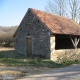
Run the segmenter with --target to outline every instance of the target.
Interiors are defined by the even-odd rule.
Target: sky
[[[28,9],[28,8],[32,8],[42,10],[44,11],[45,9],[45,5],[46,5],[48,0],[0,0],[0,26],[7,26],[5,27],[10,26],[14,26],[19,25],[24,16]]]

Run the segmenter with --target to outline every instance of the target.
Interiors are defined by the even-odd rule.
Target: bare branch
[[[61,16],[65,16],[66,12],[65,14],[66,9],[65,11],[66,7],[65,9],[65,1],[63,0],[50,0],[52,1],[48,1],[46,8],[46,10],[47,10],[53,13],[57,14]]]
[[[64,0],[48,0],[46,7],[45,5],[46,11],[57,14],[61,16],[65,16],[72,19],[77,22],[80,23],[80,7],[79,3],[80,5],[80,0],[66,0],[68,1]]]

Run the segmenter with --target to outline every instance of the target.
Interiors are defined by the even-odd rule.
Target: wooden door
[[[32,38],[27,38],[27,56],[32,56]]]

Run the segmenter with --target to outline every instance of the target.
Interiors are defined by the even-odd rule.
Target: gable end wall
[[[50,58],[50,31],[36,18],[33,14],[33,12],[32,14],[29,10],[26,15],[25,16],[25,17],[22,21],[17,31],[15,38],[15,51],[18,53],[25,55],[27,55],[27,46],[26,39],[28,38],[32,38],[32,54],[35,55],[41,55],[47,58]]]

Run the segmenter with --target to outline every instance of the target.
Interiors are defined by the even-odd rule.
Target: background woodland
[[[6,27],[0,26],[0,47],[13,47],[14,45],[14,40],[13,36],[15,32],[18,27],[19,26]]]

